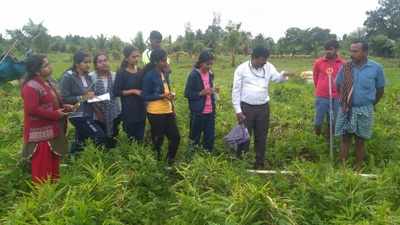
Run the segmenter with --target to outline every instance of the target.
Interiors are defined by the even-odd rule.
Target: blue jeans
[[[315,106],[316,110],[315,121],[315,126],[318,127],[322,126],[323,123],[326,115],[327,122],[328,121],[329,122],[330,101],[330,99],[328,98],[320,97],[316,97]],[[333,120],[334,122],[338,111],[338,109],[340,104],[338,99],[332,99],[333,115]]]
[[[202,147],[208,151],[211,152],[213,149],[215,138],[215,114],[213,113],[208,114],[196,113],[191,113],[190,118],[190,138],[192,142],[193,145],[200,145],[201,134],[202,135],[203,133]]]

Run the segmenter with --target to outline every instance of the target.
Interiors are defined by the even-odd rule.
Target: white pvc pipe
[[[251,173],[264,174],[270,174],[274,175],[275,174],[281,174],[294,175],[297,173],[293,171],[281,170],[283,171],[275,170],[252,170],[248,169],[250,170],[246,170]],[[364,174],[356,173],[354,174],[362,177],[371,178],[376,178],[379,176],[375,174]]]

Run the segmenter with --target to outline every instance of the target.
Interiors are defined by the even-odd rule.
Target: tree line
[[[211,49],[217,53],[231,55],[233,66],[235,62],[235,56],[239,54],[248,54],[251,48],[261,45],[270,49],[273,55],[310,55],[315,57],[320,54],[323,49],[323,44],[330,39],[336,39],[340,41],[342,49],[347,49],[352,41],[356,39],[368,40],[371,54],[383,57],[400,57],[400,0],[380,0],[377,9],[366,12],[367,16],[363,26],[348,34],[339,37],[335,34],[331,33],[330,29],[315,27],[304,29],[293,27],[287,29],[284,36],[275,41],[271,37],[267,37],[260,33],[256,35],[242,29],[241,23],[229,21],[226,26],[221,26],[221,14],[214,13],[211,23],[205,30],[198,29],[194,30],[189,22],[185,24],[185,32],[173,41],[171,35],[167,35],[164,39],[162,45],[170,53],[175,53],[179,62],[179,55],[184,54],[194,55],[205,49]],[[28,23],[19,29],[7,30],[5,35],[0,33],[0,50],[4,51],[13,41],[18,40],[17,49],[22,52],[29,48],[37,52],[64,52],[71,53],[81,49],[90,51],[101,49],[109,51],[113,57],[118,59],[122,48],[131,43],[142,51],[147,47],[146,38],[142,32],[138,32],[129,44],[115,35],[108,37],[103,34],[93,37],[85,37],[77,35],[57,36],[51,36],[45,26],[29,19]]]

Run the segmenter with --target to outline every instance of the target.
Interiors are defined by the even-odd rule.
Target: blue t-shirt
[[[385,87],[385,79],[382,67],[381,65],[369,59],[363,66],[359,67],[355,66],[352,62],[351,68],[352,68],[353,87],[352,102],[352,106],[363,106],[370,105],[374,103],[376,99],[376,89]],[[344,71],[342,66],[337,75],[336,81],[337,89],[343,83],[344,77]]]

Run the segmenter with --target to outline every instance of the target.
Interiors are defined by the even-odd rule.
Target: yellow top
[[[172,106],[171,101],[165,98],[161,99],[153,101],[149,101],[147,105],[147,112],[153,114],[163,114],[172,113]],[[164,74],[161,73],[161,78],[163,83],[164,89],[164,94],[166,94],[170,93],[167,82],[164,77]]]

